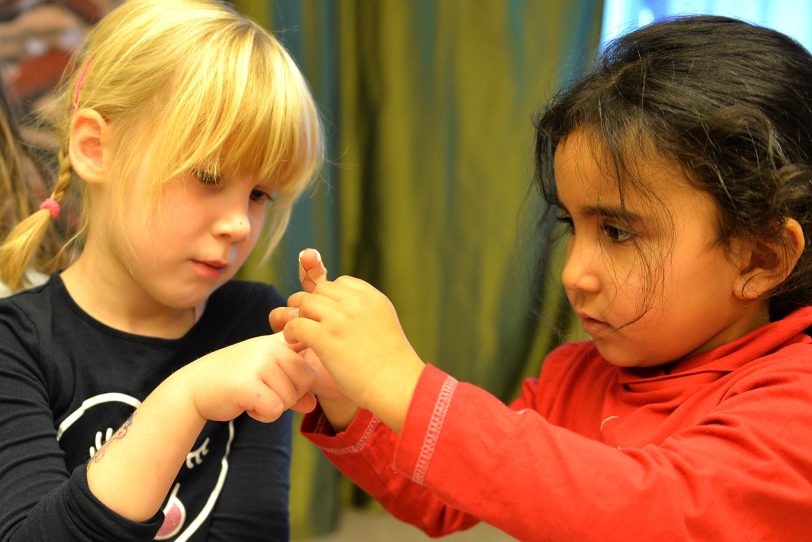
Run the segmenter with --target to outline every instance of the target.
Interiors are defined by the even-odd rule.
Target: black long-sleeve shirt
[[[131,522],[105,507],[88,489],[85,466],[88,460],[157,385],[177,369],[210,352],[251,337],[270,333],[267,317],[269,311],[285,302],[272,286],[232,280],[213,293],[201,318],[183,338],[173,340],[140,336],[115,330],[92,318],[74,303],[57,274],[45,284],[0,301],[0,541],[138,541],[142,540],[211,541],[289,540],[288,508],[291,425],[289,413],[272,424],[262,424],[244,415],[229,423],[207,422],[173,485],[162,511],[146,523]]]

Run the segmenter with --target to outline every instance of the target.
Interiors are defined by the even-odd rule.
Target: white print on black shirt
[[[234,425],[233,421],[224,426],[219,424],[207,425],[196,445],[187,455],[184,466],[173,486],[162,509],[166,518],[155,540],[188,541],[208,519],[221,492],[228,470],[228,455],[234,436]],[[105,393],[87,399],[61,422],[57,429],[57,439],[65,453],[66,466],[71,470],[96,455],[106,442],[116,435],[115,427],[120,427],[140,405],[140,401],[132,396],[120,393]],[[198,495],[197,499],[189,500],[189,490]]]
[[[90,459],[93,459],[98,451],[102,448],[103,444],[110,440],[113,434],[113,428],[108,427],[105,433],[104,440],[102,440],[102,431],[97,431],[96,433],[95,444],[89,448],[89,455]]]
[[[189,469],[193,469],[195,465],[199,465],[202,463],[203,459],[209,452],[208,448],[210,439],[207,437],[200,447],[187,454],[186,461],[186,467]]]

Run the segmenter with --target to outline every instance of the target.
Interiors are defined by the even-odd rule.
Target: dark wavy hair
[[[811,251],[812,229],[812,56],[801,44],[778,32],[731,18],[712,16],[687,16],[654,23],[611,41],[602,53],[593,72],[557,94],[544,111],[536,116],[536,183],[548,205],[539,225],[547,232],[557,205],[553,161],[557,146],[572,132],[582,129],[595,136],[614,171],[621,196],[630,189],[645,190],[643,181],[634,177],[634,161],[643,148],[651,150],[680,166],[690,184],[712,196],[718,205],[718,241],[729,249],[731,239],[751,239],[786,248],[781,228],[788,216],[800,222],[807,243],[799,260],[786,281],[770,293],[770,317],[777,320],[800,306],[812,304]],[[642,253],[652,277],[661,263]]]

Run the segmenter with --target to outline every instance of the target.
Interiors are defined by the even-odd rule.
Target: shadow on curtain
[[[557,277],[556,262],[536,277],[535,265],[539,244],[535,224],[542,205],[529,187],[533,176],[533,114],[559,85],[584,72],[599,37],[602,3],[597,0],[416,0],[412,1],[238,0],[235,5],[244,13],[269,28],[286,44],[304,71],[325,117],[330,161],[317,188],[296,206],[285,240],[267,265],[254,258],[243,268],[242,277],[273,282],[285,294],[296,291],[296,254],[309,245],[320,249],[333,277],[343,274],[360,276],[387,294],[397,308],[405,331],[421,358],[462,379],[480,385],[506,401],[515,395],[522,377],[535,374],[544,355],[572,333],[569,309],[559,287],[547,289],[540,300],[540,282]],[[294,538],[325,533],[335,528],[342,504],[364,500],[305,440],[295,436],[290,512]]]

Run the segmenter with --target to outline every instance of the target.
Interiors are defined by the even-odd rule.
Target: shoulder
[[[42,323],[50,321],[54,312],[65,304],[59,302],[59,287],[61,283],[56,275],[46,282],[35,287],[0,298],[0,321],[9,322],[17,327],[35,323]]]
[[[50,348],[54,322],[65,322],[70,318],[65,309],[66,307],[59,294],[59,279],[53,277],[47,282],[39,286],[13,294],[0,300],[0,351],[2,355],[1,363],[7,370],[13,363],[17,370],[33,371],[39,374],[42,369],[42,353]]]
[[[28,271],[25,275],[29,285],[29,287],[36,287],[46,282],[49,277],[41,273],[34,271]],[[4,282],[0,281],[0,298],[4,298],[12,295],[12,291]]]
[[[787,345],[772,353],[755,359],[732,371],[729,376],[731,380],[731,391],[738,393],[755,389],[778,386],[791,386],[803,390],[803,395],[812,401],[812,344],[808,342],[800,342]]]

